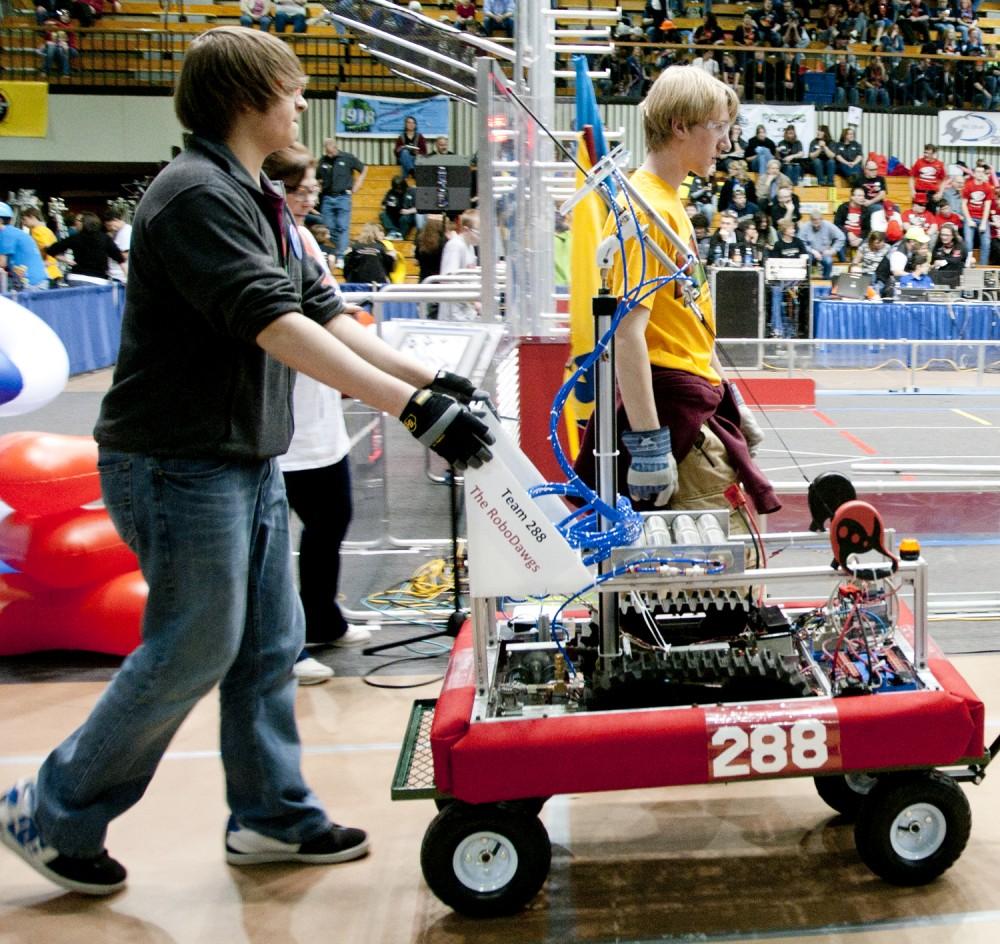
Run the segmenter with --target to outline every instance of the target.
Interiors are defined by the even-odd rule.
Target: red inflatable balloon
[[[0,656],[21,654],[46,650],[83,650],[125,656],[140,643],[142,614],[148,593],[146,584],[140,572],[134,571],[113,578],[99,585],[69,590],[53,590],[38,583],[26,575],[14,574],[0,575]]]
[[[138,569],[137,558],[118,535],[104,508],[78,509],[38,517],[14,511],[0,522],[0,560],[50,587],[63,588],[80,587],[107,580],[116,575]]]
[[[101,495],[97,467],[97,444],[91,437],[62,435],[39,432],[13,432],[0,437],[0,499],[19,511],[37,515],[66,511],[97,500]]]

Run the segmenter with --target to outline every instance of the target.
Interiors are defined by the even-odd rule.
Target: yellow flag
[[[47,137],[48,101],[48,84],[43,82],[29,82],[12,81],[0,83],[0,136],[17,137]]]

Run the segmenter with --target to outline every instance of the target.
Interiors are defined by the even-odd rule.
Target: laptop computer
[[[856,273],[845,273],[836,277],[833,282],[831,295],[845,299],[866,299],[867,291],[874,281],[871,275]]]
[[[915,287],[900,287],[899,292],[899,300],[913,302],[927,302],[929,299],[929,291],[927,288]]]

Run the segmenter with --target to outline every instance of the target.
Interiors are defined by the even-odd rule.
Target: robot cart
[[[693,676],[753,680],[742,692],[750,697],[712,702],[712,693],[742,690],[715,686],[697,703],[644,707],[573,708],[572,679],[560,674],[567,658],[585,662],[586,640],[524,643],[517,640],[547,635],[545,614],[531,628],[520,618],[497,620],[495,599],[474,597],[472,617],[457,638],[439,699],[415,703],[394,783],[394,799],[434,797],[440,809],[424,837],[420,861],[429,886],[444,903],[469,916],[507,915],[524,907],[542,887],[550,866],[549,838],[538,816],[547,797],[559,794],[802,776],[813,776],[820,798],[854,823],[855,845],[864,864],[889,883],[910,887],[932,881],[958,860],[970,835],[971,815],[960,781],[980,782],[997,745],[984,746],[984,705],[926,635],[926,562],[902,562],[894,579],[910,600],[893,614],[894,631],[886,649],[887,667],[878,687],[850,684],[849,672],[839,673],[779,629],[781,612],[792,618],[811,607],[787,600],[778,606],[760,604],[770,624],[722,647],[710,642],[676,646],[655,667],[683,689]],[[662,576],[630,573],[608,582],[622,600],[635,592],[676,610],[680,599],[688,615],[710,599],[731,601],[733,574]],[[821,566],[742,571],[743,591],[766,580],[769,593],[845,577]],[[650,673],[650,661],[634,650],[631,659],[622,654],[610,672],[597,663],[579,673],[620,682]],[[511,684],[513,666],[524,656],[555,665],[540,685]],[[791,697],[753,698],[753,692],[779,691],[788,682]],[[770,535],[767,542],[791,541],[794,535]]]

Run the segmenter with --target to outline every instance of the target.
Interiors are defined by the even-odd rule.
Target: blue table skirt
[[[21,306],[31,311],[52,328],[62,341],[68,353],[71,374],[78,374],[113,365],[117,359],[121,333],[121,325],[125,293],[116,283],[105,285],[91,285],[43,291],[24,291],[11,296]]]
[[[381,305],[382,311],[381,316],[383,321],[398,319],[419,319],[420,313],[418,304],[414,302],[388,302]],[[368,292],[377,287],[370,283],[340,283],[341,292]]]
[[[814,308],[814,338],[892,340],[998,340],[998,348],[987,347],[987,364],[1000,357],[1000,306],[993,304],[885,303],[835,301],[819,301]],[[857,346],[817,346],[816,366],[835,367],[872,366],[895,358],[909,366],[910,351],[905,345],[877,344],[868,348]],[[947,347],[930,344],[919,347],[916,366],[923,367],[934,361],[950,362],[941,366],[974,367],[978,353],[974,347]]]

